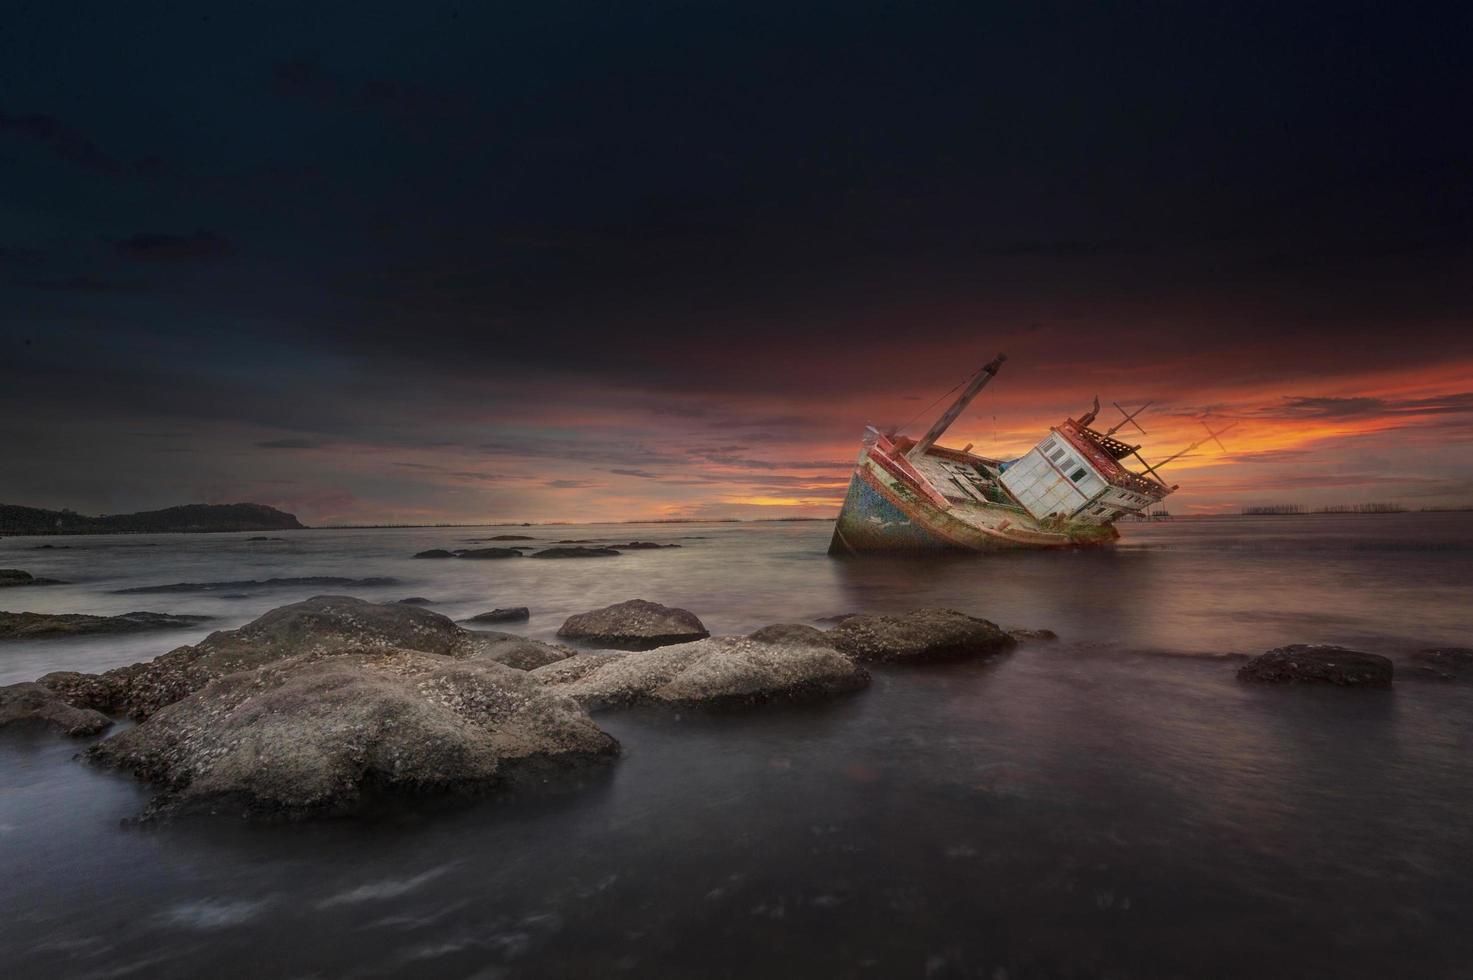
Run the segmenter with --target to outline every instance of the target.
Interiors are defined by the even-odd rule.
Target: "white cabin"
[[[1112,522],[1123,514],[1139,512],[1159,500],[1167,491],[1158,494],[1148,481],[1126,470],[1103,451],[1087,452],[1060,428],[1053,428],[1049,436],[1022,457],[1008,465],[1001,475],[1000,483],[1034,519],[1064,518],[1076,522],[1103,524]],[[1070,427],[1090,431],[1076,423]]]

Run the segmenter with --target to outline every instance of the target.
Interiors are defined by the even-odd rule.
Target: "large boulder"
[[[17,569],[0,569],[0,588],[11,587],[43,585],[66,584],[60,580],[36,577],[25,571]]]
[[[556,635],[588,645],[621,650],[646,650],[665,645],[685,643],[704,638],[711,634],[692,612],[640,599],[635,599],[569,617],[559,629]]]
[[[46,726],[74,736],[94,735],[104,730],[112,724],[111,719],[95,710],[75,706],[52,690],[38,683],[21,683],[0,687],[0,729],[24,725]]]
[[[834,638],[820,629],[804,624],[783,623],[766,626],[748,635],[750,639],[757,642],[770,643],[796,643],[834,647]]]
[[[1391,687],[1393,680],[1394,669],[1392,661],[1386,657],[1330,645],[1297,644],[1271,650],[1250,660],[1236,671],[1239,681],[1262,683],[1306,683],[1353,687]]]
[[[530,670],[570,658],[575,653],[566,648],[532,639],[508,634],[492,634],[488,645],[480,656],[522,670]]]
[[[497,660],[496,639],[460,627],[447,617],[424,608],[396,603],[380,604],[343,596],[320,596],[278,608],[237,629],[214,632],[198,644],[181,647],[150,661],[111,670],[102,675],[101,688],[114,692],[113,700],[102,708],[141,719],[205,686],[216,678],[304,654],[364,650],[403,649],[459,658],[482,656]],[[501,655],[513,655],[513,650],[503,649]]]
[[[941,608],[923,608],[901,615],[848,615],[829,634],[838,649],[860,661],[895,662],[931,662],[963,659],[1000,653],[1012,649],[1017,641],[994,623],[953,610]]]
[[[454,553],[445,549],[430,549],[414,554],[412,557],[416,559],[450,559],[456,557]]]
[[[150,612],[133,612],[115,616],[103,616],[80,614],[54,614],[0,612],[0,639],[18,639],[103,634],[116,634],[191,627],[208,621],[211,617],[202,616],[165,614]]]
[[[102,712],[113,712],[125,693],[123,679],[118,676],[92,674],[73,671],[55,671],[42,676],[36,682],[74,707],[91,709]]]
[[[1422,679],[1448,682],[1457,681],[1464,682],[1473,680],[1473,649],[1465,648],[1434,648],[1417,651],[1410,658],[1412,666],[1411,676]]]
[[[515,548],[501,547],[490,547],[492,548],[469,549],[458,551],[456,556],[462,559],[479,560],[513,558],[518,558],[522,557],[521,551]]]
[[[260,580],[221,581],[215,582],[183,582],[115,590],[114,594],[157,594],[211,592],[238,592],[249,589],[274,589],[286,587],[374,587],[398,584],[393,577],[372,577],[357,579],[334,576],[307,576],[303,577],[277,577]]]
[[[529,620],[530,616],[528,607],[515,607],[497,608],[470,617],[463,622],[471,623],[525,622]]]
[[[528,557],[532,558],[555,559],[613,557],[620,556],[621,552],[611,548],[601,547],[553,547],[532,553]]]
[[[870,682],[868,673],[829,645],[794,642],[765,642],[746,637],[717,637],[645,652],[585,653],[531,672],[531,677],[595,710],[646,702],[674,706],[703,706],[724,707],[755,704],[775,700],[815,700],[862,688]]]
[[[595,726],[577,703],[550,690],[523,672],[482,658],[458,659],[443,654],[390,648],[346,653],[320,650],[218,678],[128,730],[93,747],[91,758],[131,772],[161,789],[149,813],[231,811],[255,817],[284,818],[355,811],[378,794],[484,790],[525,774],[539,775],[615,755],[618,742]]]

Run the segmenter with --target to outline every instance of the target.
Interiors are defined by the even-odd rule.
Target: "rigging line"
[[[946,392],[939,396],[931,403],[922,409],[895,430],[897,433],[906,428],[950,395],[967,383],[977,372],[973,372]]]

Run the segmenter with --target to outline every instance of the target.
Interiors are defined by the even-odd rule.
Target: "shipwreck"
[[[1149,513],[1177,488],[1161,479],[1158,468],[1202,444],[1195,444],[1154,466],[1140,456],[1140,447],[1114,437],[1143,410],[1124,411],[1122,422],[1106,431],[1097,431],[1098,397],[1089,412],[1053,427],[1030,451],[1013,460],[994,459],[971,453],[971,444],[956,450],[936,443],[1000,369],[1007,357],[1000,355],[971,376],[960,395],[919,440],[868,427],[828,551],[834,555],[952,551],[975,552],[1110,544],[1120,537],[1114,523],[1124,517]],[[1139,461],[1140,473],[1125,464],[1129,457]]]

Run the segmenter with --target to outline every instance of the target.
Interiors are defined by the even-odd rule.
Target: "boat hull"
[[[1066,524],[1043,528],[1018,507],[977,503],[955,503],[940,495],[882,435],[869,436],[853,473],[828,551],[834,555],[882,554],[973,553],[1107,544],[1119,537],[1113,526]]]

